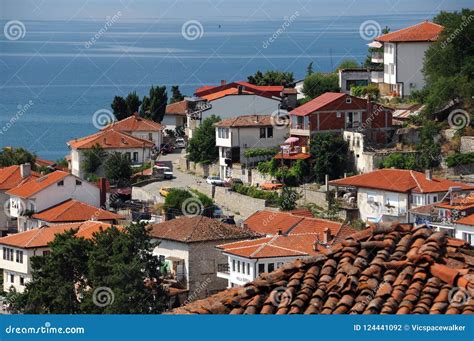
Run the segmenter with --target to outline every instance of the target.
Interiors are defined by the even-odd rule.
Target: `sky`
[[[358,15],[371,15],[375,17],[381,15],[401,15],[409,13],[431,13],[435,15],[441,10],[453,11],[466,7],[473,7],[473,0],[351,0],[333,0],[329,1],[315,0],[0,0],[0,20],[26,20],[30,19],[47,20],[64,20],[103,19],[120,11],[126,20],[167,19],[218,19],[229,20],[242,18],[260,20],[279,20],[298,11],[300,16],[304,17]]]

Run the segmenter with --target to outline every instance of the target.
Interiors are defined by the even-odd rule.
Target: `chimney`
[[[29,177],[31,174],[31,164],[29,163],[25,163],[20,165],[20,174],[23,179]]]
[[[133,114],[137,119],[139,117],[139,113],[138,112],[134,112]]]
[[[238,87],[238,93],[240,96],[243,92],[244,87],[240,85]]]
[[[329,229],[330,228],[325,228],[323,232],[323,244],[328,245],[331,237],[331,233]]]
[[[318,251],[318,245],[320,244],[319,233],[316,234],[316,239],[313,243],[313,251]]]
[[[99,179],[100,200],[100,206],[102,209],[106,209],[106,197],[107,183],[107,179],[102,177],[102,178]]]
[[[279,229],[278,228],[277,235],[282,235],[282,231],[283,230]]]
[[[220,84],[222,85],[220,86],[226,85],[226,80],[221,80]]]
[[[432,180],[432,172],[429,168],[428,170],[425,170],[425,176],[427,180]]]

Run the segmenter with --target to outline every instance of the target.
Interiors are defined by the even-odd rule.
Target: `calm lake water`
[[[179,84],[183,93],[191,95],[196,87],[206,84],[215,84],[222,80],[246,80],[247,76],[258,70],[276,69],[294,72],[296,79],[304,77],[307,65],[313,60],[315,71],[331,71],[343,58],[353,58],[363,62],[367,53],[367,41],[360,37],[359,28],[362,22],[374,18],[353,16],[339,18],[333,17],[297,18],[270,44],[268,40],[285,20],[261,21],[200,21],[204,31],[202,37],[192,40],[185,39],[181,32],[183,21],[162,20],[158,22],[146,21],[129,22],[118,20],[91,45],[90,41],[104,25],[102,21],[23,21],[26,31],[24,37],[14,41],[8,40],[2,32],[0,43],[0,146],[22,146],[34,151],[41,157],[55,160],[64,156],[68,151],[66,141],[92,133],[97,130],[92,123],[92,116],[98,109],[109,109],[114,95],[125,95],[132,90],[144,96],[152,84],[171,85]],[[379,23],[394,30],[425,20],[428,15],[412,15],[377,17]],[[19,118],[11,125],[11,118]],[[0,21],[2,28],[7,21]]]

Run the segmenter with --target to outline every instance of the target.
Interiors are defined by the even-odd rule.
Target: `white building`
[[[465,184],[443,179],[433,178],[429,170],[425,174],[411,170],[391,169],[381,169],[372,172],[331,181],[329,185],[335,187],[336,197],[344,202],[356,205],[359,210],[360,219],[366,222],[389,222],[398,221],[404,223],[413,222],[408,211],[414,207],[427,205],[441,200],[451,188],[457,188],[461,191],[468,191],[474,188]]]
[[[56,234],[63,233],[71,229],[77,229],[76,237],[91,238],[93,233],[98,232],[111,226],[101,222],[88,221],[80,223],[55,225],[50,227],[45,226],[40,228],[7,236],[0,239],[0,251],[2,255],[0,258],[0,267],[3,271],[3,290],[7,292],[13,287],[17,292],[24,292],[25,286],[32,278],[31,257],[44,255],[50,251],[47,244],[53,241]]]
[[[83,163],[85,158],[84,151],[88,150],[97,145],[99,145],[105,152],[110,153],[118,152],[127,155],[131,161],[132,165],[140,165],[151,160],[152,156],[152,151],[155,146],[155,140],[159,137],[150,136],[150,139],[145,139],[133,136],[127,133],[116,130],[113,126],[89,136],[69,141],[68,144],[71,150],[69,164],[69,168],[73,175],[83,178],[87,175],[83,167]],[[99,175],[104,175],[103,165],[95,172]]]
[[[426,21],[416,25],[386,34],[375,38],[375,42],[380,44],[379,47],[383,49],[383,53],[375,52],[372,57],[372,62],[377,63],[383,63],[384,67],[384,72],[372,71],[371,82],[378,83],[382,94],[396,96],[409,96],[413,90],[420,90],[426,85],[422,71],[425,53],[433,41],[436,41],[443,27],[437,24]]]
[[[187,116],[189,103],[186,99],[179,102],[177,102],[167,105],[165,114],[161,123],[166,130],[175,130],[179,127],[185,128],[187,124]]]
[[[265,157],[256,157],[250,158],[245,156],[246,151],[253,148],[268,148],[277,147],[282,144],[289,133],[289,126],[277,126],[270,115],[245,115],[223,120],[216,124],[216,144],[219,148],[219,157],[220,177],[225,178],[232,177],[232,171],[231,164],[236,163],[243,165],[248,165],[265,159]]]
[[[37,227],[37,224],[30,218],[34,213],[43,211],[69,199],[74,199],[91,205],[97,207],[100,205],[100,191],[98,187],[66,172],[60,171],[56,171],[38,178],[32,179],[21,184],[6,193],[10,196],[9,209],[10,216],[17,219],[19,232],[26,231]]]

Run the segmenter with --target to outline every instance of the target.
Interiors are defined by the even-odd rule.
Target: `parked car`
[[[263,190],[275,190],[279,189],[283,187],[283,184],[279,182],[276,180],[272,180],[271,182],[267,182],[260,185],[260,188]]]
[[[164,197],[167,197],[172,189],[171,187],[163,187],[159,190],[159,194]]]
[[[225,179],[224,184],[225,187],[232,187],[234,185],[239,184],[243,184],[243,181],[239,178],[227,178],[229,179]]]
[[[229,224],[232,225],[236,225],[236,224],[235,220],[233,216],[226,216],[228,217],[224,217],[219,220],[223,223]]]
[[[176,148],[184,148],[186,147],[186,143],[184,139],[182,138],[176,138],[176,141],[175,142]]]
[[[213,185],[218,186],[222,186],[224,185],[224,181],[218,176],[208,176],[206,180],[207,183]]]
[[[164,155],[169,154],[167,153],[172,153],[174,151],[174,147],[172,145],[168,144],[161,144],[160,147],[160,153]]]
[[[154,166],[154,167],[157,172],[158,173],[163,174],[164,179],[173,179],[173,172],[170,167],[164,166]]]

